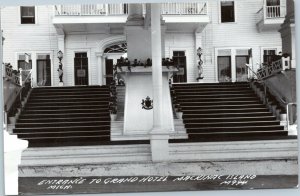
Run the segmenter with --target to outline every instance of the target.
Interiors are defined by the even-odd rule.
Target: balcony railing
[[[100,16],[113,15],[124,15],[128,14],[128,5],[126,4],[83,4],[81,5],[56,5],[55,8],[55,14],[59,16],[92,16],[96,15]]]
[[[207,3],[205,2],[199,2],[197,3],[163,3],[161,9],[161,13],[167,15],[206,15],[207,13]]]
[[[120,3],[121,4],[92,4],[70,5],[55,5],[55,15],[58,16],[105,16],[124,15],[128,15],[128,4],[124,4]],[[196,3],[162,3],[161,13],[165,15],[207,15],[207,3],[203,2],[198,2]],[[142,7],[145,9],[145,6]],[[145,13],[145,10],[142,12]]]
[[[284,18],[286,14],[286,6],[265,6],[262,8],[257,12],[258,16],[258,22],[263,21],[261,20],[272,19]]]

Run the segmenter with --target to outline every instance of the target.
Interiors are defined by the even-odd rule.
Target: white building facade
[[[59,50],[63,52],[63,76],[64,86],[83,85],[102,85],[107,83],[112,73],[112,67],[122,55],[126,57],[126,33],[125,28],[129,10],[128,4],[97,4],[93,5],[70,5],[11,7],[2,8],[2,24],[4,40],[4,63],[11,63],[14,69],[24,68],[25,53],[30,55],[30,62],[28,66],[32,68],[33,86],[59,86],[58,70],[60,64],[56,54]],[[239,0],[229,1],[215,0],[213,1],[198,1],[194,3],[166,3],[162,5],[162,18],[164,22],[164,49],[163,58],[175,58],[184,70],[183,75],[176,82],[197,82],[198,74],[198,61],[197,50],[200,46],[203,53],[201,57],[204,77],[200,82],[228,82],[245,81],[252,73],[245,67],[245,63],[249,63],[251,68],[255,71],[272,55],[280,53],[282,44],[281,37],[278,31],[284,20],[286,12],[286,0]],[[147,7],[145,3],[141,9],[145,17]],[[147,17],[145,19],[145,28],[147,28]],[[136,59],[145,62],[146,58]],[[121,46],[118,50],[115,45]],[[83,73],[77,70],[85,70]]]

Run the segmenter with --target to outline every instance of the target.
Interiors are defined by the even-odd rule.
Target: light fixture
[[[63,53],[60,49],[57,54],[58,59],[61,61],[63,57]]]
[[[62,61],[63,57],[63,53],[60,49],[57,54],[57,58],[59,59],[59,68],[57,70],[59,74],[59,83],[63,83],[63,65],[61,61]]]

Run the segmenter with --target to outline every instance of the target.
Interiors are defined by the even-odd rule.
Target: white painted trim
[[[87,48],[83,49],[78,48],[76,49],[69,49],[73,54],[72,69],[71,69],[72,71],[73,79],[71,83],[71,86],[75,86],[75,82],[74,67],[74,63],[75,53],[82,53],[86,52],[87,53],[88,63],[88,85],[91,85],[92,82],[91,77],[92,76],[91,73],[92,69],[91,71],[91,49],[85,49]]]

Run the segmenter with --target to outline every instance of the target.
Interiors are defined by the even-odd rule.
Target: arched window
[[[104,53],[127,53],[127,43],[121,43],[119,44],[114,45],[107,47],[104,51]]]

